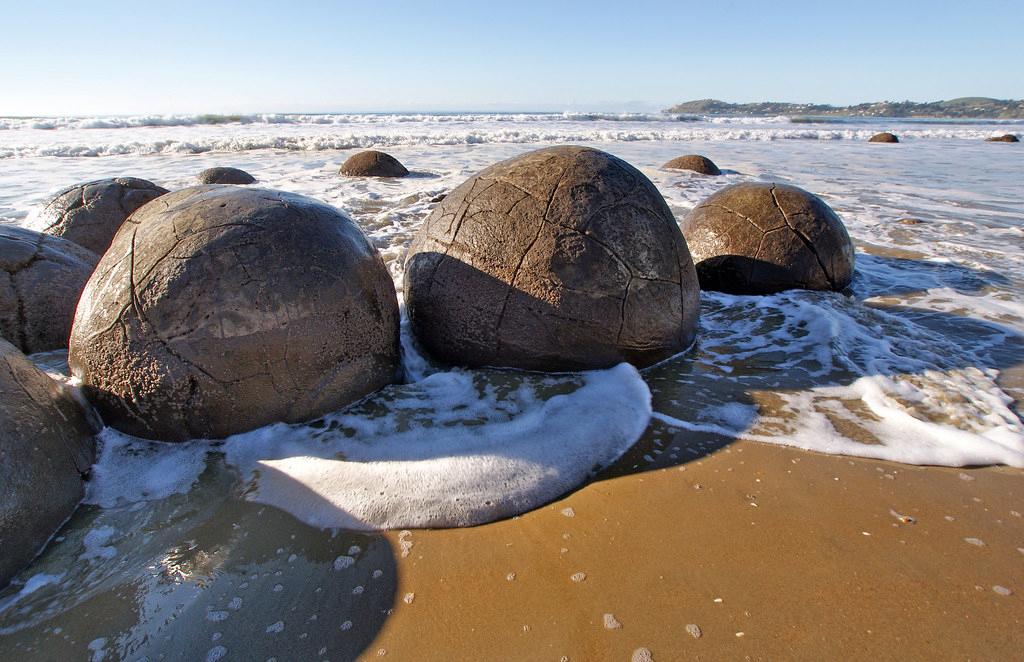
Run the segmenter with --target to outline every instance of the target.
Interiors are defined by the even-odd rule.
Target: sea
[[[1024,134],[1024,121],[841,118],[705,117],[631,113],[479,113],[280,114],[0,118],[0,223],[35,227],[39,208],[63,186],[111,176],[141,176],[172,190],[187,187],[208,166],[233,166],[252,173],[260,186],[306,195],[331,204],[356,221],[380,252],[402,297],[403,260],[411,239],[440,197],[492,163],[547,145],[580,144],[610,152],[637,167],[658,187],[678,219],[722,187],[741,182],[783,182],[814,192],[840,214],[857,247],[853,285],[842,293],[791,291],[764,297],[702,292],[699,339],[683,354],[641,371],[626,363],[603,371],[546,375],[504,370],[461,370],[431,363],[403,325],[404,382],[307,425],[272,425],[226,439],[161,445],[104,428],[84,503],[31,567],[0,593],[0,649],[8,659],[221,659],[254,636],[317,660],[323,642],[350,632],[351,650],[361,650],[359,610],[391,608],[372,588],[375,582],[394,582],[396,568],[378,532],[465,526],[521,515],[599,478],[677,466],[742,441],[917,465],[1024,467],[1024,427],[1019,406],[1024,389],[1024,145],[984,142],[1004,133]],[[355,150],[386,149],[412,172],[403,179],[355,179],[339,176],[338,168]],[[724,171],[718,178],[660,168],[682,154],[704,154]],[[337,618],[297,622],[271,598],[283,591],[293,605]],[[56,379],[69,381],[65,352],[30,357]],[[868,143],[881,130],[898,134],[899,145]]]

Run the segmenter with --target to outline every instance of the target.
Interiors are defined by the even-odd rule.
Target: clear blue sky
[[[843,103],[885,99],[933,100],[961,96],[1024,97],[1024,0],[832,3],[827,0],[586,1],[438,2],[391,0],[332,2],[238,0],[231,2],[67,1],[0,0],[0,114],[52,114],[493,109],[657,109],[678,101],[707,97],[733,101],[779,100]]]

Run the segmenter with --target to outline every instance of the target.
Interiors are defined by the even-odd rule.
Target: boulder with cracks
[[[80,296],[98,260],[94,253],[72,242],[24,228],[0,225],[0,335],[28,354],[67,347],[76,307]]]
[[[44,206],[35,221],[37,228],[48,234],[63,237],[100,255],[104,253],[117,231],[128,216],[144,204],[168,192],[167,190],[147,180],[130,177],[120,177],[94,181],[69,187],[60,192]]]
[[[61,384],[38,369],[10,343],[0,339],[0,491],[0,588],[32,561],[53,534],[74,511],[84,494],[83,478],[94,460],[94,444],[93,431],[83,411]]]
[[[662,167],[666,169],[676,169],[693,171],[700,174],[712,176],[717,176],[722,174],[720,170],[715,163],[705,156],[699,155],[684,155],[673,159],[665,163]]]
[[[211,184],[171,193],[134,214],[124,225],[90,279],[77,312],[71,338],[69,362],[72,371],[109,425],[139,437],[171,441],[195,438],[220,438],[277,421],[301,422],[340,408],[395,380],[399,366],[398,309],[393,282],[381,258],[353,221],[332,207],[306,197],[263,189]]]
[[[404,288],[412,329],[429,354],[449,363],[472,366],[490,365],[552,371],[604,368],[625,360],[644,367],[681,351],[694,340],[699,312],[699,289],[688,247],[663,197],[644,175],[615,156],[590,148],[565,146],[537,150],[489,167],[451,192],[433,211],[414,240],[406,264]]]
[[[376,177],[393,178],[404,177],[410,173],[397,159],[386,153],[374,150],[366,150],[357,153],[348,158],[340,168],[340,174],[348,176],[361,177]]]
[[[197,177],[199,184],[221,184],[244,185],[255,183],[256,179],[252,175],[245,171],[237,168],[229,167],[213,167],[201,171]]]
[[[682,229],[693,254],[701,288],[739,294],[768,294],[788,289],[841,290],[851,283],[854,266],[854,247],[843,223],[831,208],[818,197],[802,189],[784,184],[744,183],[727,187],[701,202],[682,222]]]

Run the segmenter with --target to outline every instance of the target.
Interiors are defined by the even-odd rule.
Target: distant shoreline
[[[766,116],[815,117],[911,118],[954,119],[1024,119],[1024,100],[1003,100],[984,97],[963,97],[955,99],[935,102],[887,101],[870,102],[847,106],[835,106],[824,104],[805,104],[778,102],[763,102],[738,104],[712,99],[706,99],[684,102],[665,109],[664,113],[715,116],[745,116],[762,117]]]

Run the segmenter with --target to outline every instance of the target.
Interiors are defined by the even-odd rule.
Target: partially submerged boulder
[[[61,384],[38,369],[10,343],[0,339],[0,484],[0,589],[30,563],[67,518],[73,513],[84,494],[83,479],[94,459],[93,432],[83,411]]]
[[[115,234],[128,216],[144,204],[169,191],[147,180],[130,177],[120,177],[94,181],[69,187],[58,193],[42,210],[36,222],[39,229],[48,234],[62,237],[101,255],[105,252]]]
[[[694,339],[699,311],[699,292],[691,257],[674,217],[656,187],[641,173],[617,157],[591,148],[566,146],[536,150],[491,166],[456,188],[434,209],[413,241],[406,264],[404,293],[414,333],[429,354],[450,363],[473,366],[489,365],[552,371],[604,368],[625,361],[644,367],[684,350]]]
[[[986,139],[986,142],[996,142],[1011,143],[1015,143],[1019,142],[1019,138],[1013,134],[1005,134],[1000,136],[990,137]]]
[[[739,294],[766,294],[794,288],[821,290],[842,290],[851,283],[854,265],[854,247],[843,223],[830,207],[816,196],[795,186],[764,183],[742,183],[729,186],[704,200],[686,216],[681,225],[694,259],[701,288]]]
[[[394,178],[407,176],[409,172],[399,161],[389,154],[374,150],[366,150],[357,153],[347,159],[340,169],[340,174],[348,176],[365,177],[375,177]]]
[[[673,159],[664,164],[662,168],[689,170],[700,174],[714,176],[721,175],[721,171],[714,162],[702,155],[684,155]]]
[[[900,142],[898,138],[895,134],[888,132],[882,132],[874,135],[869,139],[869,142],[876,143],[898,143]]]
[[[301,422],[338,409],[395,380],[399,365],[398,307],[392,279],[377,252],[352,220],[332,207],[304,196],[264,189],[214,185],[179,190],[134,214],[120,231],[86,287],[71,336],[69,365],[108,425],[140,437],[171,441],[199,438],[220,438],[277,421]]]
[[[201,171],[197,177],[199,184],[219,184],[246,185],[254,183],[256,180],[252,175],[245,171],[237,168],[229,167],[213,167]]]
[[[47,351],[66,347],[79,298],[98,260],[96,254],[76,244],[54,236],[15,226],[0,225],[0,335],[26,353]]]

